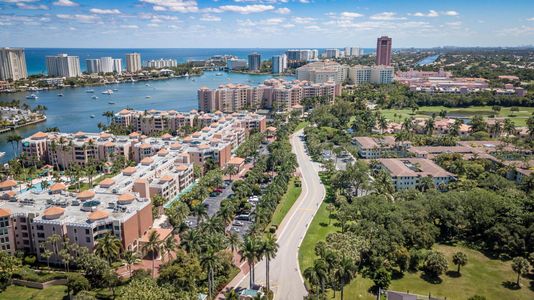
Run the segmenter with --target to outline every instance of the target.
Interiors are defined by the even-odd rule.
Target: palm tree
[[[62,240],[62,238],[61,236],[57,234],[53,234],[46,239],[46,244],[52,247],[52,251],[55,256],[59,255],[59,244]]]
[[[15,154],[16,156],[18,153],[20,141],[22,140],[22,137],[19,135],[15,133],[8,135],[7,140],[7,142],[11,144],[13,151]]]
[[[207,208],[201,203],[199,204],[197,204],[192,210],[193,215],[197,217],[197,225],[201,224],[201,223],[208,215]]]
[[[162,255],[163,257],[163,253],[167,255],[168,256],[168,260],[166,261],[170,261],[172,258],[172,252],[176,251],[177,247],[176,242],[173,235],[172,237],[172,235],[166,239],[162,244],[161,247]]]
[[[235,251],[239,249],[241,244],[241,238],[237,233],[233,232],[227,236],[227,241],[228,247],[232,253],[232,255],[234,255]],[[233,259],[232,257],[232,261],[233,263]]]
[[[149,235],[148,240],[144,245],[142,250],[148,252],[146,253],[151,253],[152,267],[152,277],[154,277],[155,267],[155,260],[157,257],[158,251],[159,253],[161,249],[161,245],[160,236],[158,232],[154,230],[153,229]]]
[[[225,227],[229,225],[232,221],[234,217],[235,213],[235,209],[233,205],[229,202],[226,202],[224,206],[221,207],[217,214],[223,221],[225,225]]]
[[[224,299],[227,300],[239,300],[239,295],[236,291],[235,289],[231,289],[231,290],[226,293],[225,292]]]
[[[45,258],[47,261],[47,267],[50,268],[50,257],[51,257],[53,253],[49,249],[45,249],[41,254],[41,257]]]
[[[308,281],[312,287],[318,287],[319,289],[318,294],[324,292],[325,283],[328,278],[328,271],[326,262],[322,259],[317,259],[314,263],[314,265],[304,270],[304,276]]]
[[[212,251],[209,251],[202,256],[201,260],[201,264],[203,268],[207,271],[208,278],[208,299],[212,299],[212,296],[214,292],[215,276],[215,271],[220,264],[220,260],[217,254]]]
[[[252,288],[254,284],[254,267],[257,256],[258,250],[258,244],[255,238],[251,236],[247,236],[241,246],[240,253],[241,257],[241,261],[247,260],[248,265],[250,270],[249,281],[249,287]]]
[[[275,236],[271,233],[267,233],[264,237],[261,243],[261,248],[260,252],[262,253],[265,258],[266,262],[266,274],[267,290],[270,291],[270,282],[269,278],[270,266],[270,261],[275,258],[278,250],[279,245],[278,244]]]
[[[225,175],[229,175],[229,179],[232,180],[232,175],[236,175],[238,173],[238,169],[233,165],[229,165],[224,169],[224,173]]]
[[[106,233],[103,237],[99,239],[95,247],[95,254],[105,259],[110,264],[119,257],[121,251],[122,245],[120,240],[114,235],[110,233]]]
[[[133,276],[132,275],[132,266],[135,264],[139,263],[141,260],[137,254],[136,252],[129,250],[123,253],[123,261],[126,265],[127,269],[129,273],[129,277]]]
[[[344,298],[344,286],[350,282],[356,275],[356,266],[353,261],[353,260],[345,256],[343,256],[338,266],[335,271],[335,277],[339,282],[341,289],[341,300],[345,299]]]
[[[191,254],[199,253],[201,251],[200,242],[200,236],[198,231],[193,229],[191,229],[182,234],[181,237],[181,244],[184,250]]]
[[[48,180],[42,180],[40,184],[42,190],[46,190],[48,188],[50,184],[49,184]]]
[[[101,115],[107,118],[108,125],[112,124],[111,123],[111,121],[114,116],[114,115],[113,111],[106,111]]]

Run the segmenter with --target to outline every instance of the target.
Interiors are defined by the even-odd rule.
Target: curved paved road
[[[308,227],[325,196],[325,190],[318,175],[320,167],[317,163],[312,162],[310,158],[305,151],[304,143],[301,139],[302,129],[291,136],[290,140],[293,150],[297,157],[300,172],[302,176],[302,191],[300,196],[289,211],[280,225],[277,233],[279,248],[277,256],[270,264],[270,278],[271,288],[274,292],[276,300],[294,300],[302,299],[307,294],[298,264],[298,253],[300,245],[306,233]],[[266,285],[265,274],[265,262],[263,261],[256,264],[255,270],[256,284]],[[231,285],[238,287],[244,288],[248,287],[249,279],[247,274],[240,273],[232,282]]]

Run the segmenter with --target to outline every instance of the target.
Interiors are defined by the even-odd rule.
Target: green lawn
[[[297,126],[296,125],[295,132],[301,129],[302,129],[308,125],[310,123],[307,121],[301,121]]]
[[[412,109],[387,109],[381,110],[382,113],[388,120],[396,122],[402,122],[405,118],[410,116],[419,117],[429,117],[434,113],[439,114],[440,111],[445,110],[447,111],[449,116],[454,117],[465,117],[469,118],[475,115],[481,115],[487,117],[493,116],[492,106],[474,106],[463,108],[450,108],[442,106],[422,106],[417,110],[415,115],[412,115]],[[534,107],[519,107],[519,110],[514,117],[509,107],[502,107],[501,111],[498,114],[499,117],[507,117],[513,120],[516,126],[526,126],[526,120],[531,116],[534,111]]]
[[[52,286],[45,289],[37,289],[19,286],[13,285],[7,287],[7,288],[4,292],[0,293],[0,299],[4,299],[9,300],[13,299],[22,300],[26,299],[39,300],[51,300],[62,299],[67,296],[67,290],[66,286],[60,285],[56,286]]]
[[[441,276],[442,282],[438,284],[432,284],[421,278],[421,272],[412,273],[406,272],[402,278],[393,280],[390,289],[400,291],[408,291],[419,294],[426,295],[430,293],[435,296],[451,299],[467,299],[476,294],[485,296],[488,300],[493,299],[497,300],[504,299],[534,299],[534,291],[529,288],[529,281],[526,277],[522,279],[523,288],[516,290],[509,289],[504,286],[507,281],[514,281],[517,277],[510,267],[511,263],[488,258],[481,252],[460,246],[435,245],[435,249],[444,253],[449,261],[449,271],[455,271],[457,267],[452,264],[452,256],[454,252],[463,251],[468,257],[468,263],[461,271],[462,276],[456,278],[454,272]],[[324,240],[329,233],[338,231],[339,227],[334,226],[334,219],[329,226],[328,212],[326,208],[328,204],[325,200],[321,205],[308,230],[299,251],[299,264],[301,272],[312,265],[316,257],[314,250],[315,245],[319,240]],[[369,288],[373,285],[372,281],[358,274],[356,279],[345,287],[345,299],[376,299],[376,296],[368,292]],[[329,292],[329,299],[333,299],[333,293]],[[335,299],[340,299],[338,292]]]
[[[274,213],[272,218],[271,225],[280,225],[280,224],[299,196],[300,196],[302,188],[295,186],[295,178],[292,178],[289,182],[287,191],[281,201],[278,205]]]

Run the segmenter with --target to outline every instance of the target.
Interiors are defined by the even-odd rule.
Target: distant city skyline
[[[406,1],[340,0],[335,2],[323,0],[142,0],[109,1],[97,0],[0,0],[0,39],[3,47],[118,48],[315,48],[353,46],[367,48],[374,48],[378,36],[387,35],[394,39],[394,48],[453,46],[521,46],[534,43],[534,1],[473,0],[469,1],[454,0],[437,2],[418,0]]]

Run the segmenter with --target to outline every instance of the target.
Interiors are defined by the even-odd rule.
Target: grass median
[[[295,177],[290,179],[287,190],[282,199],[278,205],[274,213],[272,218],[271,225],[279,226],[282,221],[288,212],[296,201],[300,195],[302,190],[301,186],[297,186]]]

